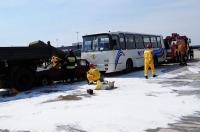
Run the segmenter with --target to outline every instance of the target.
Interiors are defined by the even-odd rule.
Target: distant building
[[[79,44],[80,45],[84,44],[82,43],[84,42],[79,42],[77,43],[72,43],[72,46],[75,46]]]
[[[192,49],[199,49],[200,47],[200,45],[190,45]]]
[[[75,43],[72,43],[72,46],[62,46],[57,48],[61,50],[63,51],[66,52],[70,51],[68,50],[70,49],[74,49],[74,53],[77,57],[81,57],[82,43],[82,42],[77,43],[79,44]]]

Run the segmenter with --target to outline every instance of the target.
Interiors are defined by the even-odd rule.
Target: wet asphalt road
[[[182,117],[180,121],[176,123],[172,124],[167,124],[170,126],[167,128],[161,128],[145,130],[148,132],[200,132],[200,110],[198,111],[196,111],[194,115],[190,116],[186,116]],[[158,80],[157,83],[159,83],[166,87],[170,85],[177,86],[175,87],[190,86],[200,88],[200,70],[199,73],[189,73],[183,76],[184,75],[180,75],[174,78],[166,80],[164,79]],[[184,66],[182,67],[177,64],[176,63],[167,65],[168,64],[160,66],[163,67],[167,66],[166,67],[166,69],[162,72],[166,72],[175,74],[180,73],[184,71],[188,71],[188,68],[190,68],[195,65],[200,67],[200,51],[196,50],[195,49],[194,55],[194,59],[192,60],[188,60],[188,66]],[[195,95],[200,98],[200,89],[194,90],[193,88],[192,90],[186,91],[172,91],[182,95]]]

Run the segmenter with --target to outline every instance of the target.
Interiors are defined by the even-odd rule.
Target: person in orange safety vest
[[[154,73],[156,73],[154,66],[154,64],[152,54],[151,45],[149,44],[147,44],[146,49],[144,52],[144,75],[147,80],[148,78],[148,72],[149,66],[151,68],[152,72],[152,76],[154,77],[158,76]]]
[[[88,84],[92,84],[94,81],[98,81],[100,78],[100,73],[98,69],[94,67],[94,64],[90,63],[89,66],[90,68],[88,72],[87,73]]]

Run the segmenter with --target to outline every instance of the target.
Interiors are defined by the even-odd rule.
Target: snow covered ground
[[[6,97],[0,96],[0,131],[5,131],[16,132],[20,131],[41,132],[58,132],[62,131],[71,132],[141,132],[150,129],[154,129],[158,127],[168,127],[168,124],[178,122],[182,116],[186,116],[191,115],[200,110],[200,98],[193,94],[179,94],[180,91],[184,92],[185,91],[200,90],[200,87],[189,85],[181,85],[179,86],[164,82],[170,81],[185,82],[192,84],[200,80],[180,78],[177,76],[190,75],[198,75],[200,71],[200,67],[199,62],[195,62],[186,67],[167,71],[167,66],[161,66],[156,69],[159,76],[156,78],[144,79],[143,74],[143,70],[139,70],[128,74],[119,74],[107,76],[105,79],[111,81],[115,81],[115,89],[111,90],[95,90],[93,95],[86,94],[87,89],[94,89],[96,85],[87,85],[86,81],[82,82],[78,82],[72,85],[56,84],[49,86],[38,88],[28,91],[19,93],[19,94],[13,97]],[[2,94],[5,90],[1,90]]]

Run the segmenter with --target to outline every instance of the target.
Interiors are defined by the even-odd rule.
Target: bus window
[[[141,35],[135,35],[136,49],[144,49],[143,39]]]
[[[149,37],[151,38],[152,49],[153,48],[157,48],[158,47],[157,44],[156,37],[154,36]]]
[[[119,35],[120,39],[120,45],[121,49],[126,49],[124,37],[124,35],[122,34]]]
[[[95,35],[93,36],[83,37],[83,52],[86,51],[86,52],[91,51],[96,51],[105,50],[109,50],[111,49],[110,40],[108,35]]]
[[[84,51],[88,51],[92,50],[92,40],[85,39],[84,41],[83,50]]]
[[[97,47],[102,48],[104,48],[104,50],[109,50],[111,46],[109,42],[109,38],[107,37],[103,37],[99,38],[99,46]]]
[[[120,49],[119,42],[119,37],[116,35],[112,35],[112,40],[116,42],[116,45],[113,45],[113,49],[116,50]]]
[[[135,44],[134,40],[133,35],[127,34],[125,36],[126,44],[126,48],[129,49],[135,49]]]
[[[151,44],[150,41],[150,40],[149,36],[143,36],[144,45],[145,49],[147,44]]]
[[[159,35],[157,38],[158,48],[162,48],[161,41],[161,39]]]

